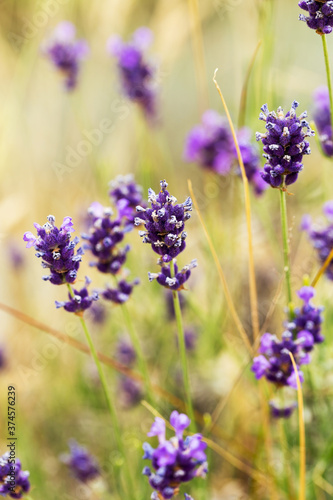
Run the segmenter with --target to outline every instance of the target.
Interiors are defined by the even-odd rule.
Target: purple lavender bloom
[[[171,273],[170,264],[168,265],[161,263],[161,273],[148,273],[149,282],[156,279],[159,284],[170,290],[177,291],[183,290],[185,282],[188,280],[191,274],[191,270],[197,266],[197,261],[195,258],[191,263],[185,266],[182,270],[178,271],[178,267],[176,263],[174,263],[174,269],[175,273],[173,277],[171,277]]]
[[[96,460],[84,447],[79,446],[75,440],[71,440],[69,443],[70,451],[70,455],[64,455],[61,457],[62,461],[68,465],[73,475],[81,482],[86,483],[100,475],[100,470]]]
[[[320,226],[316,224],[311,224],[310,219],[307,219],[307,224],[303,226],[307,232],[310,240],[313,246],[317,253],[320,263],[323,265],[330,253],[333,248],[333,221],[332,214],[331,210],[333,205],[333,200],[324,204],[323,211],[328,220],[328,224],[325,226]],[[333,280],[333,258],[325,271],[325,273],[329,280]]]
[[[59,285],[66,283],[73,283],[76,279],[83,253],[82,247],[78,249],[75,255],[75,247],[80,239],[76,237],[71,241],[71,232],[74,231],[71,217],[65,217],[62,224],[59,229],[55,225],[55,218],[52,214],[47,217],[48,222],[41,226],[35,222],[34,225],[37,230],[37,238],[30,231],[24,234],[23,240],[27,242],[26,248],[34,247],[37,253],[35,255],[42,260],[42,267],[50,270],[49,276],[43,276],[43,280],[52,282],[52,284]]]
[[[304,375],[299,370],[299,366],[303,364],[307,364],[310,360],[308,355],[304,352],[302,342],[293,340],[293,336],[291,332],[285,331],[280,342],[276,336],[266,333],[261,340],[260,352],[264,353],[253,359],[252,371],[255,373],[256,378],[259,379],[265,376],[267,380],[275,384],[279,387],[288,386],[297,389],[295,373],[292,362],[288,352],[292,353],[298,368],[298,373],[302,384]]]
[[[117,208],[119,217],[122,218],[126,218],[129,222],[134,223],[134,219],[136,214],[136,206],[140,205],[146,207],[143,203],[142,191],[142,187],[135,183],[133,175],[129,175],[123,176],[119,175],[114,180],[109,183],[110,189],[109,194],[111,199],[115,204]]]
[[[137,405],[142,399],[143,395],[141,385],[137,382],[126,376],[121,376],[119,380],[118,387],[118,393],[121,403],[124,408],[131,408]]]
[[[221,175],[227,175],[230,171],[235,157],[233,140],[227,123],[215,110],[208,110],[202,116],[202,120],[201,124],[193,128],[189,134],[186,141],[184,155],[186,161],[199,163],[202,167],[212,170]]]
[[[4,347],[0,346],[0,371],[6,367],[7,363]]]
[[[273,111],[270,113],[266,104],[262,106],[259,118],[266,122],[266,128],[267,132],[264,134],[257,132],[256,139],[262,141],[264,153],[263,155],[267,161],[261,174],[263,180],[273,188],[280,188],[284,183],[287,185],[293,184],[297,180],[299,172],[303,169],[303,155],[307,155],[311,153],[309,145],[305,138],[315,135],[305,118],[307,115],[306,111],[297,118],[296,111],[298,105],[297,101],[293,101],[291,108],[284,116],[282,108],[278,108],[277,112]],[[302,128],[306,129],[305,133]]]
[[[157,417],[151,428],[147,436],[158,436],[159,444],[156,449],[152,448],[150,444],[144,443],[143,447],[144,451],[144,459],[151,460],[153,471],[147,466],[143,469],[143,474],[149,478],[149,482],[151,486],[155,491],[150,498],[155,499],[170,499],[179,493],[179,489],[182,483],[188,482],[197,477],[205,477],[207,470],[207,460],[205,452],[207,445],[202,439],[202,435],[196,434],[183,439],[183,432],[190,424],[190,419],[184,414],[180,414],[175,410],[170,417],[170,422],[175,431],[176,435],[169,440],[166,440],[165,433],[165,424],[163,420]]]
[[[147,119],[154,122],[156,115],[156,90],[154,82],[155,74],[156,70],[151,63],[147,60],[145,52],[152,42],[153,36],[151,31],[145,27],[141,27],[135,31],[130,42],[126,43],[117,35],[112,36],[108,42],[107,47],[109,54],[117,58],[118,69],[124,94],[131,100],[139,105],[142,109]]]
[[[8,256],[11,264],[14,270],[18,271],[22,269],[24,266],[25,262],[25,258],[20,247],[19,247],[15,241],[11,241],[8,246]]]
[[[319,134],[319,138],[324,154],[329,157],[333,157],[333,151],[332,128],[330,107],[328,87],[322,86],[316,89],[313,95],[314,102],[314,106],[313,117]]]
[[[242,158],[246,175],[249,182],[252,186],[255,194],[259,196],[268,188],[267,183],[263,179],[260,173],[260,158],[256,147],[251,141],[251,130],[245,127],[238,131],[237,137]],[[238,176],[242,174],[239,166],[237,169]],[[234,147],[235,160],[237,159],[236,148]]]
[[[10,457],[9,451],[0,458],[0,496],[8,496],[15,499],[21,499],[25,493],[28,493],[30,489],[29,475],[29,471],[22,471],[21,466],[20,460],[16,459],[15,464],[9,463]]]
[[[298,4],[300,8],[304,10],[308,13],[308,17],[301,13],[298,20],[305,21],[308,27],[315,30],[319,35],[328,34],[332,32],[333,22],[333,2],[329,0],[301,0]]]
[[[221,175],[225,175],[229,174],[232,168],[237,162],[237,154],[232,135],[231,135],[228,124],[216,111],[208,110],[202,115],[202,123],[192,129],[187,138],[185,146],[184,156],[186,161],[192,162],[196,162],[204,168],[212,170]],[[266,184],[262,179],[259,172],[260,166],[260,158],[256,147],[251,142],[251,130],[245,127],[238,131],[237,136],[246,174],[249,182],[253,185],[253,188],[256,195],[261,195],[266,188]],[[241,170],[237,166],[237,174],[241,176]]]
[[[161,190],[157,195],[152,189],[148,189],[148,200],[151,204],[151,208],[145,208],[141,206],[137,206],[137,212],[141,215],[135,218],[135,225],[144,225],[146,231],[140,231],[139,234],[143,239],[143,243],[149,243],[154,251],[161,256],[160,263],[168,263],[179,255],[186,247],[185,240],[188,234],[184,231],[185,223],[191,216],[189,212],[192,210],[192,201],[189,196],[183,204],[177,204],[177,199],[170,195],[166,189],[168,185],[165,180],[160,182]]]
[[[66,20],[57,25],[49,41],[45,45],[43,49],[44,54],[49,57],[49,58],[56,68],[60,70],[65,75],[65,88],[69,91],[73,90],[77,85],[78,74],[80,67],[80,62],[88,55],[88,46],[85,40],[75,40],[76,30],[74,25]]]
[[[273,418],[289,418],[292,414],[297,406],[297,403],[293,403],[289,405],[282,407],[277,406],[273,401],[269,401],[270,406],[271,414]]]
[[[63,302],[55,301],[56,307],[59,308],[63,307],[67,311],[82,316],[84,311],[90,307],[94,301],[97,301],[99,297],[97,292],[93,291],[92,295],[89,295],[88,286],[92,281],[86,276],[85,282],[85,286],[80,290],[73,289],[73,297],[70,292],[68,294],[69,300]]]
[[[308,286],[304,286],[298,291],[298,295],[304,303],[302,307],[298,307],[294,309],[294,317],[291,323],[288,324],[288,328],[297,338],[302,345],[305,352],[310,352],[313,348],[315,344],[321,343],[325,340],[321,332],[321,326],[323,321],[322,314],[324,308],[321,306],[315,307],[311,301],[315,294],[315,288]]]
[[[92,266],[96,266],[99,271],[103,273],[117,274],[126,260],[126,255],[130,248],[128,245],[121,249],[118,247],[124,238],[124,232],[120,219],[112,219],[112,210],[109,208],[104,208],[97,201],[90,206],[88,212],[91,217],[91,226],[89,234],[83,234],[81,237],[89,242],[83,248],[90,250],[93,255],[97,258],[96,262],[91,263]]]
[[[185,500],[194,500],[191,496],[185,493],[185,494],[184,497],[185,495]]]
[[[125,280],[119,280],[117,288],[107,287],[102,293],[102,297],[106,300],[113,302],[117,304],[122,304],[128,301],[133,291],[134,286],[139,284],[139,280],[135,279],[134,281],[130,283]]]
[[[133,366],[137,358],[136,353],[131,343],[127,340],[123,338],[118,342],[116,350],[116,359],[121,363],[126,366],[131,367]]]

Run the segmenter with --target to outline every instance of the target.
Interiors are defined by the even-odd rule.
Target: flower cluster
[[[139,403],[142,398],[142,392],[141,385],[137,382],[129,377],[121,375],[119,379],[118,386],[118,392],[122,405],[126,408],[130,408],[134,406]],[[135,351],[133,348],[132,344],[122,338],[118,343],[117,347],[116,358],[119,361],[124,365],[130,368],[134,367],[137,357]]]
[[[117,304],[122,304],[128,301],[133,291],[134,286],[139,284],[139,280],[135,279],[132,283],[125,280],[120,280],[118,283],[116,288],[111,288],[109,285],[102,293],[102,297],[106,300],[113,302]]]
[[[143,239],[143,243],[149,243],[154,251],[161,256],[160,260],[164,263],[168,263],[175,258],[185,249],[186,245],[185,240],[188,234],[184,231],[185,221],[191,217],[190,211],[192,210],[192,201],[189,196],[183,204],[177,204],[176,198],[170,195],[167,189],[168,183],[164,180],[160,182],[161,190],[157,195],[152,189],[148,189],[148,202],[151,203],[151,208],[145,208],[141,206],[137,206],[137,211],[141,215],[135,218],[134,225],[139,225],[144,224],[145,230],[138,233]]]
[[[281,407],[276,405],[273,401],[270,401],[270,405],[271,415],[275,418],[285,418],[285,419],[290,417],[297,406],[297,403],[291,403],[290,405],[284,406]]]
[[[90,307],[94,301],[97,301],[99,297],[97,292],[93,291],[92,295],[89,295],[88,286],[92,281],[86,276],[85,285],[81,290],[72,289],[73,294],[69,293],[68,296],[70,300],[62,302],[56,301],[56,307],[58,308],[63,307],[66,311],[74,313],[78,315],[82,315],[84,311]]]
[[[145,51],[150,45],[153,38],[152,33],[147,27],[141,27],[135,31],[130,42],[126,43],[117,35],[111,37],[108,42],[108,50],[111,55],[117,58],[117,63],[124,94],[131,100],[137,103],[142,109],[146,117],[151,120],[156,117],[156,92],[154,83],[155,69],[145,56]]]
[[[301,228],[307,232],[310,240],[314,248],[317,252],[318,257],[321,264],[325,262],[333,248],[333,200],[332,200],[325,203],[323,209],[324,214],[328,220],[328,224],[325,226],[321,226],[311,223],[311,218],[307,215],[303,217]],[[333,258],[325,271],[326,276],[331,280],[333,280]]]
[[[74,439],[69,442],[70,453],[62,456],[62,461],[68,465],[71,471],[75,478],[84,483],[86,483],[94,479],[100,475],[100,470],[98,465],[94,457],[92,457],[86,449],[78,445],[78,444]]]
[[[319,134],[319,138],[323,151],[326,156],[333,157],[333,151],[332,128],[329,96],[328,89],[325,85],[316,89],[313,95],[314,100],[314,104],[313,117],[315,124]]]
[[[207,110],[202,117],[202,123],[192,129],[187,138],[184,154],[185,159],[190,162],[196,162],[204,168],[214,171],[221,175],[225,175],[229,174],[233,166],[237,164],[237,157],[235,145],[227,123],[218,113],[212,110]],[[250,130],[246,128],[241,128],[237,135],[246,174],[249,181],[253,186],[255,193],[259,195],[265,190],[266,186],[259,173],[260,163],[260,158],[256,148],[251,142],[251,134]],[[241,175],[239,167],[236,174]]]
[[[71,217],[65,217],[62,224],[59,229],[55,225],[55,216],[49,215],[46,223],[42,226],[36,223],[33,224],[37,230],[37,238],[30,232],[26,232],[23,238],[27,243],[26,248],[34,247],[36,251],[36,256],[42,259],[42,267],[50,270],[50,274],[43,277],[44,281],[49,280],[52,284],[59,285],[66,283],[73,283],[76,279],[83,252],[81,247],[75,252],[75,248],[80,239],[76,237],[71,241],[71,233],[74,231]]]
[[[183,204],[177,204],[177,199],[168,193],[167,189],[168,183],[163,179],[160,183],[161,189],[157,195],[152,189],[148,189],[148,201],[151,205],[151,208],[145,208],[139,205],[135,208],[140,215],[134,219],[134,223],[137,227],[143,223],[145,230],[138,232],[143,242],[150,244],[152,248],[160,257],[158,263],[161,267],[160,273],[147,273],[150,281],[156,279],[158,283],[167,288],[174,291],[182,289],[184,284],[190,277],[191,271],[198,263],[194,260],[180,271],[174,259],[185,249],[186,245],[185,241],[187,234],[184,229],[186,221],[191,217],[192,201],[189,196]],[[171,261],[173,261],[174,269],[174,273],[172,273],[172,268]]]
[[[299,19],[306,22],[307,26],[312,29],[316,30],[319,35],[328,34],[332,32],[333,24],[333,2],[329,0],[301,0],[298,4],[300,8],[307,12],[308,16],[301,14],[299,15]]]
[[[259,118],[266,122],[266,134],[256,133],[257,141],[261,140],[263,144],[264,156],[267,161],[261,174],[264,181],[272,187],[277,188],[281,187],[284,183],[287,185],[293,184],[297,180],[299,172],[303,169],[303,156],[311,153],[309,143],[304,139],[314,134],[305,118],[307,115],[306,111],[297,118],[296,111],[298,105],[297,101],[293,101],[290,111],[284,115],[283,110],[280,106],[277,111],[269,112],[267,104],[262,106]]]
[[[88,211],[91,218],[91,226],[88,234],[82,234],[82,238],[88,241],[83,248],[90,250],[93,255],[98,259],[90,265],[95,266],[101,272],[116,275],[126,261],[126,255],[129,250],[129,245],[121,249],[118,246],[124,238],[124,231],[120,219],[112,219],[112,210],[109,208],[103,208],[100,203],[94,202],[90,207]]]
[[[170,417],[170,423],[175,431],[175,436],[166,441],[165,430],[165,421],[157,416],[147,436],[157,436],[159,441],[159,446],[155,449],[148,443],[144,443],[143,447],[144,451],[144,459],[151,460],[153,471],[147,466],[143,469],[143,474],[149,478],[150,486],[156,491],[152,494],[151,499],[170,499],[177,495],[181,484],[190,481],[196,477],[205,477],[207,470],[207,460],[205,452],[207,445],[202,439],[202,435],[196,434],[183,439],[183,432],[190,424],[190,419],[184,414],[180,414],[176,411],[173,411]]]
[[[80,65],[80,61],[86,57],[88,53],[88,48],[87,43],[83,40],[75,40],[76,30],[74,25],[66,20],[57,25],[50,40],[45,45],[43,51],[47,57],[48,56],[51,61],[65,76],[65,86],[67,90],[73,90],[76,86]]]
[[[142,191],[142,187],[135,183],[133,175],[129,174],[130,175],[123,176],[119,175],[109,183],[110,189],[109,193],[111,200],[115,203],[119,217],[127,219],[129,222],[134,223],[134,219],[136,214],[136,205],[143,205]]]
[[[11,498],[18,499],[22,498],[23,494],[28,493],[30,489],[29,475],[29,471],[22,471],[20,459],[19,461],[17,458],[14,464],[11,463],[10,453],[6,452],[0,459],[0,496],[7,496],[7,495]]]

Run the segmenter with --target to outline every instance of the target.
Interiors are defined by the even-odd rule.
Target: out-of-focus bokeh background
[[[188,194],[187,181],[190,177],[244,325],[250,331],[247,264],[247,241],[241,182],[236,176],[218,178],[183,160],[184,141],[189,130],[200,121],[203,110],[211,108],[225,114],[212,80],[215,68],[219,68],[217,76],[235,123],[238,117],[241,89],[258,40],[263,41],[249,81],[246,123],[254,131],[264,129],[258,118],[260,106],[267,101],[271,110],[281,105],[287,110],[294,99],[311,112],[313,90],[326,81],[320,38],[298,21],[299,7],[289,0],[210,0],[199,2],[205,60],[204,72],[198,80],[191,10],[186,0],[101,0],[95,3],[84,0],[1,0],[0,5],[0,236],[1,302],[83,342],[78,318],[54,307],[54,300],[65,300],[66,291],[41,280],[44,273],[32,250],[26,250],[22,235],[33,228],[33,222],[44,223],[48,214],[54,214],[59,225],[64,216],[72,215],[77,235],[84,231],[86,210],[94,200],[108,206],[108,182],[119,174],[132,173],[147,193],[148,186],[158,191],[160,179],[167,179],[171,193],[182,202]],[[109,421],[93,362],[85,355],[10,315],[1,312],[0,344],[7,360],[0,372],[0,452],[6,450],[6,411],[7,385],[17,387],[17,454],[31,475],[33,500],[68,498],[117,498],[112,486],[123,464],[108,429]],[[195,406],[203,415],[213,412],[219,402],[228,396],[219,420],[220,434],[214,437],[221,447],[248,465],[265,471],[266,460],[261,423],[258,385],[250,371],[247,355],[228,313],[222,289],[196,212],[188,223],[187,251],[178,258],[183,265],[196,257],[200,264],[191,277],[183,315],[186,326],[197,333],[196,347],[189,359]],[[148,283],[147,272],[156,270],[156,258],[134,231],[127,238],[132,247],[126,267],[142,281],[128,305],[149,363],[152,379],[171,392],[183,398],[179,388],[180,368],[177,361],[176,324],[168,317],[165,291],[155,283]],[[313,387],[305,383],[306,410],[305,414],[308,437],[308,499],[332,499],[333,481],[330,414],[332,410],[333,352],[330,331],[332,285],[322,279],[316,301],[326,306],[324,333],[328,341],[317,352],[311,365]],[[127,40],[138,26],[149,26],[155,35],[150,55],[158,67],[156,83],[159,89],[159,124],[150,128],[136,107],[122,95],[115,62],[106,51],[106,42],[111,34],[119,34]],[[306,166],[287,201],[290,216],[293,287],[301,287],[303,274],[313,275],[318,267],[313,250],[298,228],[303,213],[320,216],[322,203],[333,197],[330,161],[322,158],[315,139],[311,139],[313,154],[306,159]],[[253,197],[254,246],[259,296],[260,318],[262,325],[283,278],[278,197],[276,190],[268,190],[260,199]],[[229,460],[210,451],[210,472],[205,482],[198,479],[190,491],[195,499],[269,499],[267,487]],[[61,77],[41,52],[42,43],[62,19],[76,24],[78,37],[87,39],[90,49],[89,57],[82,63],[77,90],[67,94]],[[296,414],[284,424],[271,422],[271,458],[280,498],[294,498],[298,468],[298,423]],[[130,450],[139,498],[150,498],[147,480],[142,474],[141,447],[154,416],[141,406],[124,409],[116,372],[107,369],[108,381],[120,412],[126,444]],[[75,481],[58,457],[66,451],[70,437],[83,444],[98,458],[103,470],[102,481],[93,491]],[[98,349],[114,358],[118,339],[127,333],[119,307],[110,307],[103,325],[87,317]],[[265,328],[280,335],[284,311],[283,290]],[[80,270],[81,282],[88,273],[97,289],[107,282],[92,269],[87,255]],[[111,120],[113,128],[95,143],[91,137],[105,119]],[[167,416],[173,408],[161,397],[158,409]],[[328,37],[329,48],[333,50],[332,40]]]

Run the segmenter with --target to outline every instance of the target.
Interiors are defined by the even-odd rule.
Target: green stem
[[[150,404],[154,404],[154,398],[151,384],[147,365],[144,357],[139,339],[128,310],[125,303],[121,306],[124,316],[125,322],[130,335],[131,341],[132,342],[139,361],[140,370],[144,378],[146,391]]]
[[[332,83],[330,67],[328,52],[327,45],[326,35],[324,34],[322,35],[321,36],[322,40],[323,48],[325,63],[327,79],[327,82],[329,94],[330,108],[331,124],[333,128],[333,121],[332,117],[333,107],[333,100]]]
[[[121,433],[118,419],[116,411],[109,393],[108,387],[105,375],[103,370],[86,323],[83,317],[79,317],[90,351],[95,363],[103,389],[107,403],[111,418],[113,429],[119,452],[120,452],[124,461],[124,468],[126,475],[127,488],[130,496],[132,497],[134,491],[132,479],[128,461],[126,456],[125,449],[121,437]],[[67,284],[71,296],[74,297],[74,293],[70,284]]]
[[[187,360],[185,338],[180,303],[179,299],[179,295],[177,291],[173,291],[173,301],[178,333],[178,340],[183,377],[184,386],[186,399],[186,403],[189,416],[191,420],[191,430],[195,432],[196,428],[195,419],[191,396],[190,385]],[[174,263],[173,259],[170,264],[171,276],[172,278],[175,274]]]
[[[285,186],[284,183],[280,189],[280,203],[281,213],[282,233],[283,243],[284,265],[284,270],[286,282],[287,294],[287,298],[290,314],[292,314],[292,301],[291,278],[289,256],[288,230],[287,214],[286,201],[286,193]]]

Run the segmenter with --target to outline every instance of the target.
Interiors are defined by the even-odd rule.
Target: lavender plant
[[[145,27],[140,27],[133,34],[130,42],[124,43],[118,35],[114,35],[109,39],[107,47],[109,54],[117,58],[117,64],[123,92],[130,100],[138,104],[149,122],[155,122],[157,117],[156,100],[157,95],[154,82],[155,76],[155,68],[147,59],[145,52],[152,42],[153,36],[151,31]]]
[[[329,97],[329,93],[327,87],[321,86],[314,91],[313,97],[314,103],[313,118],[319,135],[319,139],[321,144],[322,150],[326,156],[331,157],[333,156],[332,124],[331,119],[330,104]]]
[[[67,464],[71,472],[76,479],[84,483],[87,483],[100,475],[100,469],[96,460],[86,449],[78,444],[74,439],[69,442],[70,454],[64,454],[60,457],[64,463]]]

